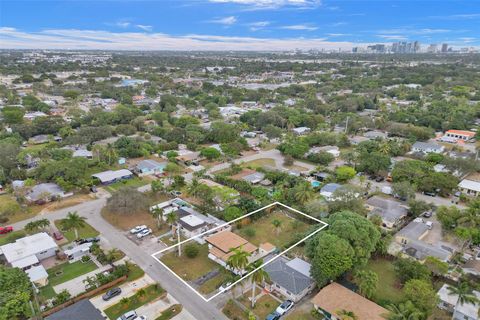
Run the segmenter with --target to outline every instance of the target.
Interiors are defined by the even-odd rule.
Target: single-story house
[[[291,130],[297,135],[303,135],[308,133],[312,130],[310,128],[306,127],[297,127],[299,128],[295,128]]]
[[[42,183],[32,187],[25,196],[26,200],[31,203],[36,202],[51,201],[55,199],[65,197],[66,195],[61,187],[54,183]]]
[[[249,174],[247,175],[242,178],[242,180],[246,181],[252,184],[256,184],[259,183],[265,178],[265,174],[261,172],[255,172],[251,174]]]
[[[381,139],[386,139],[388,136],[388,134],[384,132],[378,131],[372,130],[374,131],[371,131],[365,132],[363,136],[368,139],[370,140]]]
[[[63,320],[67,319],[84,320],[103,320],[105,319],[100,311],[87,299],[83,299],[65,308],[46,317],[45,320]]]
[[[190,214],[189,215],[179,218],[178,223],[179,226],[181,231],[186,238],[190,238],[198,235],[202,233],[203,232],[208,231],[208,223],[196,215]]]
[[[400,224],[403,219],[407,217],[408,211],[406,207],[401,203],[397,201],[392,200],[377,196],[373,196],[366,201],[371,210],[369,215],[379,215],[382,219],[382,223],[383,227],[391,229],[395,227]]]
[[[311,265],[307,262],[301,259],[297,258],[290,260],[287,257],[281,256],[270,263],[269,263],[263,268],[269,275],[270,280],[272,284],[270,288],[273,291],[277,291],[285,297],[295,302],[299,301],[310,292],[312,291],[315,286],[315,282],[310,275],[310,271]]]
[[[419,153],[441,153],[444,151],[444,147],[436,143],[424,142],[416,141],[412,146],[412,152]]]
[[[351,311],[357,316],[358,320],[385,320],[385,316],[389,314],[388,310],[352,291],[337,283],[333,282],[325,287],[311,300],[316,310],[324,315],[325,319],[334,320],[341,320],[339,313],[342,310]]]
[[[80,245],[78,245],[70,249],[64,251],[64,254],[68,257],[70,264],[79,260],[90,252],[90,248],[92,245],[91,241]]]
[[[467,179],[463,179],[458,185],[458,190],[467,195],[473,196],[477,197],[480,193],[480,182],[472,180]]]
[[[240,236],[228,230],[224,230],[213,234],[205,238],[205,240],[208,244],[209,250],[208,258],[227,268],[227,264],[229,257],[233,255],[233,250],[239,248],[250,254],[248,260],[249,264],[254,262],[264,257],[275,250],[274,246],[268,243],[264,243],[257,247]],[[244,270],[233,270],[231,271],[237,274],[243,274]]]
[[[320,193],[320,194],[328,200],[332,199],[333,193],[337,190],[342,187],[342,185],[335,183],[328,183],[321,188]]]
[[[459,296],[455,294],[450,293],[448,289],[448,285],[444,284],[439,290],[437,294],[439,299],[438,307],[449,312],[453,314],[453,320],[479,320],[480,302],[470,303],[466,302],[462,304],[458,302]],[[473,293],[476,297],[480,301],[480,292],[474,290]]]
[[[461,140],[466,141],[473,139],[476,133],[471,131],[463,130],[449,130],[447,131],[446,131],[444,136]]]
[[[85,149],[76,149],[78,150],[74,150],[72,157],[80,157],[88,159],[92,159],[93,157],[93,152]]]
[[[48,282],[48,275],[45,277],[46,272],[40,261],[56,255],[58,250],[58,246],[53,239],[45,232],[35,234],[18,239],[15,242],[0,246],[0,254],[10,266],[22,269],[28,274],[32,282],[33,282],[40,286],[46,285]],[[32,268],[34,270],[27,271]]]
[[[91,176],[97,179],[104,185],[111,184],[122,180],[129,179],[133,177],[133,173],[130,171],[126,169],[119,169],[121,170],[116,170],[114,171],[110,170],[94,174]]]
[[[135,167],[135,171],[139,176],[143,176],[155,174],[162,174],[164,169],[165,169],[167,163],[165,162],[160,163],[154,160],[143,160],[138,163]]]
[[[188,166],[189,165],[193,163],[195,163],[201,160],[203,158],[200,156],[200,152],[196,152],[187,150],[179,150],[178,153],[179,154],[176,158],[176,160],[177,160]]]
[[[316,146],[318,147],[313,147],[309,149],[305,156],[307,156],[311,154],[314,154],[322,152],[326,152],[337,158],[340,156],[340,151],[338,147],[336,146]]]
[[[410,223],[395,234],[395,239],[397,243],[401,244],[403,253],[422,262],[429,256],[434,257],[442,261],[447,262],[453,256],[454,250],[448,247],[447,245],[440,242],[433,244],[428,243],[421,240],[429,233],[429,228],[424,222],[422,218],[417,218]]]

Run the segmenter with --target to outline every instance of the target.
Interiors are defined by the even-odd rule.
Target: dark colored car
[[[423,214],[424,217],[429,218],[432,216],[432,211],[425,211]]]
[[[121,294],[121,289],[117,287],[116,287],[107,291],[102,297],[103,300],[106,301],[110,300],[112,298]]]
[[[377,176],[375,179],[376,182],[382,182],[386,179],[382,176]]]
[[[434,191],[424,191],[424,194],[428,196],[435,197],[436,197],[437,193]]]
[[[101,240],[97,237],[94,237],[90,238],[80,239],[76,240],[76,243],[80,245],[80,244],[89,243],[95,243],[100,241]]]
[[[55,231],[54,233],[53,231],[53,236],[55,240],[62,240],[64,238],[61,232],[59,231]]]
[[[13,227],[11,226],[8,226],[4,227],[0,227],[0,234],[5,234],[9,233],[13,231]]]
[[[266,320],[276,320],[280,319],[281,315],[276,312],[274,312],[268,315],[267,316],[265,319]]]

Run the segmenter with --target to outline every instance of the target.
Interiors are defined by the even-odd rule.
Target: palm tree
[[[293,196],[295,200],[299,202],[301,204],[303,204],[314,198],[315,194],[315,193],[309,183],[303,183],[298,185],[294,188],[294,192]]]
[[[69,230],[73,229],[75,234],[75,239],[78,239],[78,228],[81,228],[85,226],[85,222],[86,218],[84,217],[79,216],[77,212],[68,212],[66,218],[62,221],[62,225],[65,230]]]
[[[406,301],[405,303],[401,303],[397,305],[392,304],[387,306],[387,309],[391,312],[387,315],[386,315],[388,320],[420,320],[424,318],[424,314],[415,307],[411,301]]]
[[[474,293],[472,288],[469,284],[468,282],[463,281],[457,286],[456,287],[452,286],[448,286],[447,289],[449,292],[449,294],[456,295],[458,295],[458,299],[455,308],[456,310],[459,305],[469,304],[473,304],[480,301],[479,300]]]
[[[277,235],[278,235],[281,229],[281,226],[282,222],[280,220],[276,219],[275,218],[272,222],[272,224],[274,227],[276,231]]]
[[[151,214],[157,221],[157,225],[158,229],[160,229],[161,223],[163,219],[164,211],[163,209],[159,207],[155,207],[152,211],[151,209]]]
[[[196,197],[198,196],[200,183],[199,184],[198,179],[194,178],[189,186],[188,185],[187,191],[191,196]]]
[[[354,312],[345,310],[346,309],[343,309],[336,312],[339,317],[340,320],[357,320],[358,318],[355,314]]]
[[[388,155],[391,151],[391,147],[389,143],[390,142],[384,141],[379,146],[379,152],[383,154]]]
[[[175,235],[175,233],[177,233],[178,239],[178,256],[181,256],[180,236],[180,231],[178,227],[176,227],[176,223],[178,219],[178,217],[176,213],[175,212],[171,212],[167,214],[166,218],[168,225],[169,223],[171,227],[172,239],[174,239]]]
[[[252,309],[254,308],[256,300],[255,299],[255,295],[256,283],[263,283],[264,281],[268,281],[270,278],[268,273],[262,268],[260,268],[255,272],[251,275],[252,285],[252,295],[251,299],[252,305]],[[261,259],[249,265],[248,270],[248,271],[252,271],[254,270],[263,264],[263,259]]]
[[[140,298],[140,299],[146,296],[146,290],[143,288],[142,288],[138,290],[136,294],[137,294],[138,298]]]
[[[50,227],[50,221],[48,219],[44,218],[45,219],[41,219],[37,221],[38,226],[42,231],[46,231],[45,230],[49,225]]]
[[[108,251],[107,252],[105,256],[106,261],[110,264],[112,264],[115,260],[119,254],[119,250],[115,248],[112,249]]]
[[[251,254],[243,250],[242,246],[239,246],[241,247],[231,250],[232,254],[228,259],[227,262],[227,266],[228,266],[234,270],[238,271],[239,274],[243,273],[242,271],[248,266],[249,262],[248,258],[249,258]]]

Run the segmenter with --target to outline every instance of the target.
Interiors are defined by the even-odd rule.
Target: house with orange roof
[[[455,139],[464,141],[468,141],[474,138],[474,137],[476,133],[471,131],[463,130],[448,130],[447,132],[446,130],[444,137],[446,137],[449,139]]]
[[[250,254],[247,262],[252,263],[264,257],[273,252],[277,248],[269,243],[263,243],[258,247],[248,241],[240,236],[228,230],[218,232],[205,238],[205,240],[208,244],[209,250],[208,258],[227,268],[227,263],[230,257],[234,254],[234,250],[240,249]],[[242,274],[243,270],[238,271],[236,270],[230,270],[237,274]]]
[[[355,314],[357,320],[386,320],[385,316],[389,314],[388,310],[352,291],[337,283],[333,282],[324,288],[311,300],[316,310],[324,315],[324,319],[333,320],[337,320],[342,319],[340,313],[344,310]]]

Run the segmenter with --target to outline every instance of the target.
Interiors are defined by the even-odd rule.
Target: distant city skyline
[[[398,52],[427,52],[430,44],[436,44],[441,53],[443,43],[453,50],[472,47],[480,48],[480,3],[471,1],[373,1],[267,0],[177,0],[145,1],[141,0],[63,1],[0,1],[0,49],[77,49],[124,50],[259,50],[263,51],[284,50],[319,50],[350,51],[354,48],[366,48],[378,44],[393,47],[395,43],[418,43],[419,47],[400,48]]]

